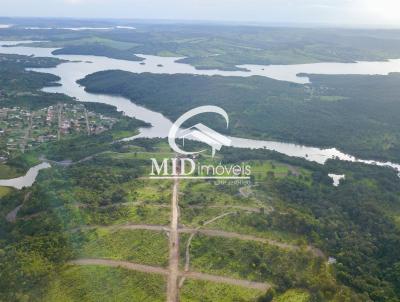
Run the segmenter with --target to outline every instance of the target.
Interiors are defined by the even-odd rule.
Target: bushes
[[[389,301],[399,295],[397,286],[389,271],[400,259],[398,253],[392,252],[400,249],[400,232],[398,227],[387,213],[383,210],[385,204],[395,202],[387,199],[397,199],[396,203],[400,202],[391,192],[395,191],[399,192],[399,188],[393,183],[392,187],[386,189],[376,186],[371,186],[363,180],[358,180],[348,177],[345,183],[336,188],[329,186],[322,186],[318,183],[314,183],[311,187],[305,186],[301,183],[293,180],[285,179],[280,180],[275,183],[275,189],[286,202],[299,210],[310,213],[318,222],[313,231],[314,237],[324,250],[333,255],[338,261],[336,268],[337,277],[340,281],[362,293],[368,293],[373,301]],[[296,225],[290,224],[291,229]]]

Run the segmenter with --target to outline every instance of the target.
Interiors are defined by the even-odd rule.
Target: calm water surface
[[[12,179],[0,180],[0,186],[12,187],[17,189],[21,189],[25,187],[29,187],[33,185],[40,170],[46,169],[51,167],[52,166],[48,163],[44,162],[29,169],[25,176],[23,176],[16,178]]]

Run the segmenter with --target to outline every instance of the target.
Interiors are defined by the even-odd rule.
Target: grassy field
[[[131,137],[136,135],[139,134],[139,131],[135,129],[133,130],[122,130],[113,132],[112,136],[114,140],[122,140],[120,139]]]
[[[255,222],[266,220],[266,214],[258,213],[251,213],[243,210],[229,209],[216,209],[207,209],[195,210],[199,215],[185,225],[195,227],[202,225],[203,222],[211,219],[219,215],[233,211],[237,213],[228,215],[213,222],[204,227],[204,229],[214,229],[251,235],[263,238],[276,240],[277,241],[292,243],[297,244],[299,241],[304,240],[301,236],[280,230],[258,226]],[[187,217],[187,216],[183,210],[184,217]]]
[[[99,266],[89,266],[87,267],[71,267],[65,270],[56,278],[50,283],[49,290],[41,302],[79,302],[83,301],[88,302],[129,302],[133,301],[148,302],[152,302],[165,301],[165,293],[166,283],[163,277],[154,275],[135,272],[122,269],[101,267]]]
[[[53,209],[52,211],[59,221],[63,224],[66,229],[74,228],[89,225],[97,226],[98,225],[114,225],[131,223],[134,224],[158,224],[165,225],[169,223],[169,209],[161,207],[146,205],[137,206],[135,205],[125,205],[121,206],[115,206],[104,208],[93,207],[89,208],[81,208],[74,206],[69,206]],[[30,221],[33,223],[37,220],[43,219],[48,213],[44,211],[35,215]]]
[[[255,187],[240,188],[239,186],[230,186],[218,187],[211,183],[201,182],[183,184],[182,189],[184,193],[181,199],[181,221],[184,225],[192,227],[198,227],[218,216],[228,214],[228,215],[218,219],[204,227],[205,228],[222,230],[258,236],[279,241],[286,241],[294,243],[304,239],[297,234],[292,234],[282,230],[269,227],[267,222],[271,209],[280,202],[272,192],[268,194],[261,192]],[[276,163],[272,165],[277,170],[282,171],[282,177],[287,177],[288,171],[288,165]],[[258,164],[258,170],[271,168],[270,162],[263,162],[263,165]],[[239,194],[239,188],[242,192],[245,188],[248,196],[244,197]],[[264,170],[262,178],[268,174]],[[295,167],[291,167],[290,169],[298,169]]]
[[[159,160],[161,160],[165,158],[171,158],[175,155],[171,152],[148,152],[137,150],[138,151],[133,151],[129,153],[111,153],[113,152],[108,153],[112,156],[112,158],[125,160],[126,159],[141,159],[148,160],[150,164],[150,158],[155,158]]]
[[[141,202],[147,203],[148,205],[155,204],[170,204],[171,195],[170,197],[172,184],[171,181],[142,180],[141,180],[139,185],[136,185],[132,191],[132,187],[128,183],[124,186],[126,189],[131,191],[131,193],[135,195],[135,199]]]
[[[306,169],[293,166],[275,161],[264,161],[260,160],[258,161],[251,161],[245,164],[252,166],[252,174],[254,177],[255,181],[261,181],[265,180],[269,177],[281,178],[292,175],[295,176],[301,176],[307,178],[309,178],[311,174],[310,171],[306,170]]]
[[[307,302],[310,300],[310,296],[308,292],[303,290],[288,290],[288,291],[278,296],[274,299],[274,302]]]
[[[21,175],[15,170],[17,169],[14,168],[4,164],[0,164],[0,179],[6,179],[15,178],[19,176]]]
[[[93,36],[91,37],[83,38],[75,40],[68,40],[53,42],[45,42],[37,43],[44,47],[49,47],[51,48],[56,47],[60,47],[80,45],[93,44],[93,43],[100,44],[120,50],[127,50],[137,45],[136,43],[117,41],[109,39]]]
[[[7,187],[0,187],[0,198],[1,198],[9,194],[12,190],[11,188]]]
[[[198,235],[192,241],[190,253],[191,257],[190,265],[192,270],[254,281],[269,282],[275,285],[278,289],[283,290],[301,285],[316,283],[318,278],[325,279],[330,279],[332,278],[326,270],[322,260],[302,251],[286,251],[276,247],[267,244],[231,239],[215,237],[214,238]],[[181,241],[181,257],[183,264],[185,245],[186,241],[184,236]]]
[[[214,185],[214,182],[197,182],[188,182],[182,185],[181,189],[183,193],[180,203],[183,207],[188,206],[200,206],[219,205],[224,206],[231,205],[244,206],[242,205],[250,206],[254,206],[256,207],[260,205],[253,200],[240,197],[239,194],[239,187],[235,185],[222,187]]]
[[[257,290],[248,289],[236,286],[221,284],[210,282],[204,281],[190,280],[186,280],[180,292],[180,301],[183,302],[230,302],[234,301],[249,302],[257,301],[255,300],[263,293]]]
[[[85,232],[82,239],[84,241],[83,245],[78,249],[78,258],[104,258],[116,260],[124,260],[144,264],[159,266],[166,266],[168,262],[168,242],[167,237],[164,233],[142,230],[118,230],[116,231],[101,228]]]

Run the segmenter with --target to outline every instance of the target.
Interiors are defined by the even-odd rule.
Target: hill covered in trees
[[[335,147],[359,157],[387,160],[400,161],[400,104],[399,100],[400,92],[400,74],[391,74],[387,76],[329,76],[311,75],[313,84],[305,86],[256,76],[247,78],[233,77],[186,75],[179,74],[173,75],[137,74],[121,71],[105,71],[90,75],[79,82],[90,92],[122,95],[137,103],[162,113],[173,120],[188,110],[201,105],[216,105],[226,109],[231,120],[229,134],[262,139],[271,139],[322,147]],[[222,124],[218,125],[221,131],[225,131]]]

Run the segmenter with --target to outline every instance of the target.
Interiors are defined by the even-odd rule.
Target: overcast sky
[[[400,26],[400,0],[283,0],[0,0],[0,16],[26,16],[49,17],[76,17],[154,19],[187,20],[201,20],[276,23],[319,23],[341,25],[371,25]]]

